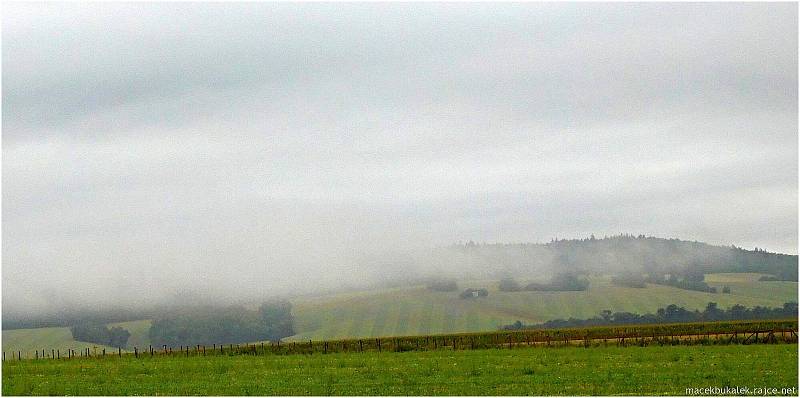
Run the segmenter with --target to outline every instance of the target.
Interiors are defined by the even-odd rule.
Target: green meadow
[[[460,299],[457,292],[436,292],[420,287],[343,294],[297,300],[293,303],[296,323],[297,339],[324,339],[352,337],[415,335],[496,330],[499,326],[520,320],[526,323],[536,323],[558,318],[585,318],[597,315],[603,310],[649,313],[673,303],[691,309],[704,309],[708,302],[715,302],[724,309],[733,305],[780,307],[786,302],[797,300],[797,282],[758,282],[757,277],[747,276],[737,279],[729,274],[711,274],[712,280],[717,275],[723,275],[729,282],[708,282],[713,286],[731,286],[731,294],[697,292],[652,284],[643,289],[614,286],[607,278],[593,278],[589,290],[581,292],[498,292],[496,281],[459,283],[459,287],[486,287],[489,291],[489,297],[468,300]]]
[[[64,360],[14,361],[4,363],[2,395],[617,395],[686,395],[686,387],[737,386],[788,388],[797,388],[797,344],[759,345],[611,347],[490,349],[469,351],[446,350],[398,353],[377,352],[303,355],[229,356],[143,356],[136,360],[133,356]]]

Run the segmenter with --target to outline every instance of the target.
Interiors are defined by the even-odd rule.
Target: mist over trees
[[[410,250],[394,250],[387,248],[383,256],[369,256],[361,259],[358,278],[343,277],[342,285],[337,289],[315,288],[312,284],[294,294],[340,292],[369,288],[424,286],[432,290],[456,292],[459,288],[456,280],[504,280],[501,290],[512,291],[545,286],[563,275],[578,277],[597,275],[611,275],[619,285],[641,286],[639,277],[648,282],[701,291],[712,291],[701,279],[702,274],[717,272],[752,272],[770,274],[761,280],[797,281],[798,256],[772,253],[763,249],[747,250],[733,246],[712,246],[704,243],[633,235],[619,235],[610,237],[563,240],[555,239],[548,243],[501,244],[481,244],[472,242],[441,247]],[[247,305],[260,302],[267,297],[237,297],[235,291],[223,300],[212,293],[194,291],[185,287],[182,294],[173,296],[162,303],[146,306],[118,301],[100,311],[96,305],[82,305],[62,304],[45,312],[11,308],[5,303],[2,313],[4,329],[62,326],[71,326],[83,323],[97,323],[102,324],[142,319],[169,318],[170,314],[204,306]]]
[[[425,258],[433,265],[454,263],[462,265],[461,271],[470,273],[472,277],[489,277],[500,279],[512,277],[521,278],[540,278],[545,280],[557,274],[624,275],[635,273],[668,279],[671,274],[680,280],[697,281],[697,275],[712,273],[754,272],[774,275],[773,280],[798,281],[798,256],[772,253],[763,249],[747,250],[733,246],[715,246],[704,243],[637,235],[624,234],[609,237],[562,240],[555,239],[548,243],[500,244],[482,244],[470,242],[437,249]],[[448,267],[441,266],[437,269],[444,274],[448,272]],[[694,290],[702,290],[702,286],[696,285]],[[692,288],[691,283],[687,283],[685,288]]]
[[[589,279],[570,273],[559,273],[552,278],[549,283],[529,283],[524,289],[528,291],[583,291],[588,289],[589,285]]]
[[[293,319],[291,312],[291,303],[284,301],[273,301],[261,305],[258,310],[250,310],[240,306],[199,309],[175,315],[166,315],[153,320],[149,333],[149,337],[153,345],[173,347],[183,345],[193,345],[232,344],[267,340],[276,341],[294,334]]]

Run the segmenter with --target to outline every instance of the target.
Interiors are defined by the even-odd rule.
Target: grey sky
[[[375,272],[358,259],[391,248],[423,247],[460,241],[517,242],[630,232],[797,253],[797,4],[311,4],[62,3],[56,4],[4,4],[2,17],[3,149],[3,306],[52,305],[82,286],[79,301],[113,296],[142,301],[186,287],[254,292],[342,284]]]

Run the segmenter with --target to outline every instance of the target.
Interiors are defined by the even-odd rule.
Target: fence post
[[[359,351],[362,352],[363,352],[363,341],[359,339]]]
[[[381,343],[380,339],[376,339],[378,348],[378,351],[381,352]]]
[[[60,349],[57,349],[56,351],[57,355],[57,359],[60,359]]]
[[[135,353],[135,357],[138,358],[138,348],[136,347],[134,347]]]
[[[206,354],[205,346],[203,344],[202,348],[203,356],[207,355]]]
[[[106,355],[106,351],[104,347],[102,350],[102,356],[105,357]]]
[[[118,354],[120,358],[121,356],[121,347],[118,347]]]

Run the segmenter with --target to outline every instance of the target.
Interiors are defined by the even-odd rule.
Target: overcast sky
[[[522,242],[625,232],[798,253],[797,4],[301,4],[72,3],[6,4],[2,11],[2,241],[3,306],[50,304],[79,289],[83,299],[118,295],[135,301],[178,288],[220,286],[249,290],[334,285],[360,276],[356,258],[392,247],[423,247],[463,241]]]

